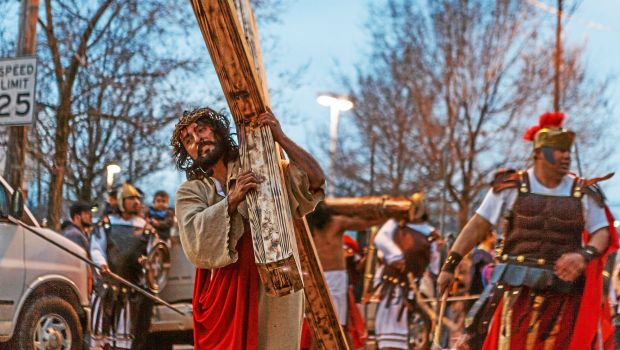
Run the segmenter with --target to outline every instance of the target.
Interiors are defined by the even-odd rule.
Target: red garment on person
[[[353,290],[350,286],[348,296],[348,317],[347,330],[351,336],[353,343],[353,348],[356,349],[363,348],[366,344],[368,336],[364,320],[361,313],[358,308],[353,294]]]
[[[593,260],[588,264],[584,273],[585,277],[585,285],[581,296],[568,296],[550,295],[547,301],[549,306],[546,311],[541,310],[539,330],[546,328],[553,314],[561,315],[559,331],[553,349],[580,350],[592,349],[601,350],[614,350],[613,327],[611,321],[608,301],[602,299],[603,293],[602,272],[605,266],[607,255],[618,249],[619,245],[617,229],[613,225],[614,219],[608,207],[604,206],[609,226],[609,246],[601,256]],[[497,350],[501,324],[502,306],[504,302],[500,301],[496,310],[482,350]],[[522,290],[520,296],[512,307],[512,320],[519,320],[522,327],[528,327],[531,314],[531,305],[522,301],[527,300],[527,290]],[[511,350],[527,349],[527,337],[521,337],[517,334],[527,334],[527,330],[519,327],[520,333],[513,324],[510,345]],[[544,342],[539,342],[534,345],[533,350],[544,349]],[[598,345],[597,338],[600,324],[602,349]],[[586,243],[590,236],[584,230],[583,238]]]
[[[197,268],[193,298],[194,346],[196,350],[256,350],[258,335],[258,312],[259,278],[258,272],[255,262],[250,232],[245,232],[237,245],[238,261],[233,264],[224,267],[211,270]]]
[[[348,320],[346,330],[351,337],[353,344],[353,349],[358,349],[363,348],[366,344],[368,336],[364,320],[355,302],[352,288],[349,286],[348,299]],[[303,321],[300,350],[307,350],[311,348],[313,340],[310,327],[306,319]]]

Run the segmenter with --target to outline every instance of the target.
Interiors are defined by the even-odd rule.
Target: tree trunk
[[[90,168],[87,172],[88,172],[88,176],[84,179],[82,186],[79,190],[78,195],[78,199],[85,202],[90,203],[92,199],[92,189],[94,177],[94,175],[91,170]]]
[[[463,193],[460,200],[460,204],[458,213],[457,217],[458,217],[459,232],[460,232],[468,221],[469,220],[471,205],[471,199],[469,195],[469,193]]]
[[[54,161],[49,190],[48,209],[48,226],[57,231],[60,227],[60,221],[62,212],[63,194],[64,179],[66,171],[68,148],[70,110],[69,99],[62,96],[60,97],[61,104],[58,110],[57,120],[58,122],[55,137],[55,148]]]

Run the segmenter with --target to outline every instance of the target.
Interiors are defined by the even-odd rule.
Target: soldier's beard
[[[197,164],[201,169],[206,170],[211,169],[222,157],[224,153],[224,148],[221,142],[206,141],[202,142],[198,145],[198,153],[199,155],[196,161]],[[203,148],[208,145],[214,145],[213,149],[203,154]]]

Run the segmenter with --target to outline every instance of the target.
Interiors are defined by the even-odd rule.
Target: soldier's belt
[[[509,262],[496,265],[493,271],[491,279],[491,283],[496,284],[501,284],[513,287],[520,287],[525,286],[535,291],[553,291],[563,293],[568,293],[574,288],[583,285],[583,278],[579,278],[574,282],[569,282],[559,279],[555,274],[552,267],[544,264],[537,267],[516,262]]]
[[[544,268],[553,270],[553,263],[548,261],[543,258],[536,258],[528,257],[521,255],[512,255],[504,254],[498,259],[505,263],[528,266]]]

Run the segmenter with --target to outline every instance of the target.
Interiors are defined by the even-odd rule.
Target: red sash
[[[608,300],[601,297],[607,295],[607,291],[602,291],[603,281],[603,277],[602,273],[605,267],[607,256],[618,249],[619,245],[618,231],[614,226],[614,219],[607,205],[605,205],[605,211],[609,225],[609,245],[605,252],[598,258],[591,261],[586,268],[585,273],[585,287],[579,311],[579,316],[575,325],[574,332],[569,350],[578,350],[590,348],[590,344],[595,343],[595,339],[599,329],[600,324],[601,337],[603,338],[603,348],[613,350],[613,325],[611,322]],[[585,232],[584,237],[585,241],[590,238]]]

